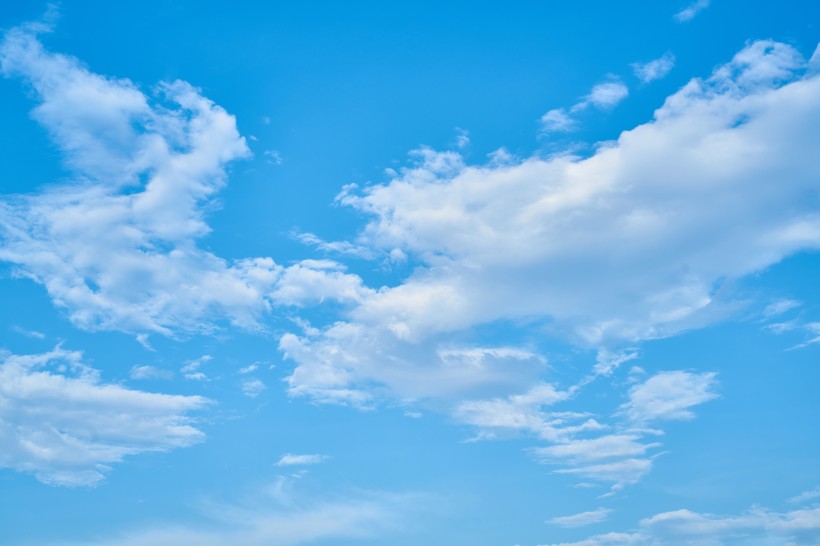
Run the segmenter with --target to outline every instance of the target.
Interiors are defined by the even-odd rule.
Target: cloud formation
[[[97,371],[82,363],[81,353],[58,348],[50,352],[37,355],[0,354],[0,446],[0,466],[31,474],[43,483],[65,486],[90,486],[100,482],[112,464],[120,462],[126,456],[190,446],[203,440],[205,435],[197,428],[189,413],[203,408],[210,402],[202,397],[161,394],[130,389],[120,385],[103,383]]]
[[[371,217],[355,244],[383,253],[399,252],[418,265],[401,284],[368,292],[341,320],[308,334],[286,334],[279,347],[297,365],[289,379],[290,393],[328,402],[363,404],[386,392],[405,399],[458,395],[470,399],[477,390],[493,396],[512,396],[537,383],[544,364],[535,350],[524,360],[471,341],[477,326],[513,323],[520,333],[549,331],[578,345],[607,348],[671,335],[725,318],[736,305],[721,291],[724,283],[759,271],[798,251],[820,247],[820,220],[808,195],[815,191],[820,168],[811,158],[820,141],[820,79],[795,49],[773,41],[752,42],[706,79],[693,79],[658,108],[652,121],[625,132],[590,155],[495,159],[486,165],[468,166],[459,152],[415,151],[414,162],[386,183],[359,189],[349,185],[337,201]],[[459,355],[477,349],[477,359],[452,357],[453,339],[459,339]]]
[[[667,52],[662,56],[646,63],[633,63],[631,66],[635,75],[640,79],[642,83],[648,83],[663,78],[674,68],[675,58],[672,53]]]
[[[711,0],[694,0],[694,1],[678,12],[673,16],[676,21],[681,23],[690,21],[701,12],[710,6]]]
[[[72,180],[29,195],[4,196],[0,201],[0,259],[14,265],[16,274],[44,285],[55,304],[66,309],[73,324],[88,330],[111,329],[139,333],[207,332],[225,320],[240,328],[258,329],[261,317],[275,305],[295,305],[323,299],[358,299],[362,290],[358,278],[344,273],[341,266],[329,261],[307,261],[284,268],[269,258],[250,258],[229,262],[197,247],[197,240],[209,232],[204,212],[226,182],[228,163],[250,156],[245,140],[237,131],[235,118],[183,81],[160,83],[147,96],[132,81],[95,75],[74,58],[46,51],[38,39],[44,25],[30,25],[8,30],[0,44],[0,69],[6,77],[19,77],[28,84],[39,103],[32,116],[45,127],[62,152]]]
[[[750,546],[784,544],[795,546],[807,546],[815,544],[820,540],[820,508],[812,507],[783,512],[770,511],[760,507],[754,507],[739,515],[719,515],[695,512],[685,509],[657,514],[641,520],[637,529],[627,532],[612,532],[593,536],[576,542],[556,544],[550,546],[673,546],[684,544],[695,546]]]

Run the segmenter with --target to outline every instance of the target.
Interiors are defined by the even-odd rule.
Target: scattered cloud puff
[[[550,444],[528,450],[540,463],[559,466],[555,473],[575,475],[585,480],[612,484],[612,493],[637,482],[651,470],[656,450],[663,444],[648,438],[664,434],[657,427],[660,422],[668,420],[687,420],[693,417],[692,408],[714,398],[715,373],[698,374],[677,371],[659,373],[630,389],[627,402],[609,416],[596,416],[552,407],[573,402],[579,390],[591,382],[586,378],[570,389],[560,391],[550,384],[539,384],[523,394],[486,400],[465,401],[457,404],[453,414],[458,421],[478,428],[480,432],[475,440],[491,439],[514,433],[526,433]]]
[[[668,52],[661,57],[645,63],[633,63],[631,66],[636,77],[644,83],[648,83],[665,77],[672,69],[675,63],[675,58],[672,53]]]
[[[367,406],[383,395],[414,399],[453,397],[503,400],[537,384],[544,365],[535,353],[527,359],[485,350],[477,360],[448,354],[454,338],[470,340],[479,325],[512,324],[523,334],[543,328],[578,345],[607,348],[668,336],[726,318],[737,306],[720,291],[722,283],[759,271],[798,251],[820,247],[820,222],[806,193],[814,191],[820,168],[811,158],[820,141],[820,77],[802,72],[807,63],[795,49],[780,42],[752,42],[707,78],[691,80],[656,111],[653,120],[626,132],[588,157],[566,155],[512,159],[469,167],[459,153],[420,149],[389,182],[360,189],[348,185],[336,200],[371,218],[354,244],[386,253],[397,249],[418,265],[401,284],[367,291],[336,321],[311,333],[288,333],[280,339],[280,350],[297,365],[288,379],[290,394],[308,396],[317,401]],[[623,408],[637,418],[648,406]],[[472,348],[467,341],[459,349],[464,354]]]
[[[590,92],[569,109],[569,113],[563,108],[551,109],[540,118],[541,133],[571,132],[578,128],[577,120],[570,114],[576,114],[592,107],[602,110],[610,110],[627,97],[629,93],[628,87],[615,77],[610,75],[608,80],[595,85]]]
[[[14,332],[23,336],[36,339],[45,339],[45,334],[41,332],[33,330],[26,329],[18,325],[13,325],[10,329]]]
[[[252,258],[228,262],[197,247],[196,240],[210,232],[203,213],[226,182],[228,163],[250,156],[245,140],[237,133],[235,118],[184,82],[159,83],[148,96],[129,80],[105,77],[91,72],[76,59],[45,50],[37,37],[44,25],[30,25],[8,30],[0,43],[0,70],[5,77],[19,77],[28,84],[39,103],[32,116],[45,127],[62,152],[72,179],[67,183],[50,186],[35,194],[0,197],[0,259],[14,265],[16,274],[44,285],[55,304],[65,309],[74,324],[87,330],[110,329],[139,333],[209,332],[224,320],[241,328],[260,329],[260,318],[275,305],[300,305],[303,300],[332,299],[336,288],[346,293],[341,298],[359,297],[361,281],[333,266],[301,262],[285,268],[269,258]]]
[[[173,378],[173,372],[155,367],[150,365],[134,365],[130,371],[130,377],[135,380],[152,379],[169,379]]]
[[[786,512],[775,512],[758,507],[754,507],[739,515],[719,515],[695,512],[685,509],[662,513],[643,519],[637,529],[627,532],[612,532],[593,536],[576,542],[556,544],[550,546],[676,546],[682,544],[697,546],[754,546],[771,545],[810,546],[820,542],[820,508],[804,508]]]
[[[589,511],[568,516],[563,516],[551,518],[547,523],[563,527],[571,528],[585,526],[603,522],[607,519],[612,510],[605,508],[600,508],[593,511]]]
[[[180,371],[186,379],[190,380],[207,381],[208,379],[207,375],[200,370],[201,366],[214,358],[210,355],[204,355],[188,362],[180,369]]]
[[[781,315],[791,310],[801,306],[801,302],[790,299],[779,299],[766,306],[763,312],[764,318],[770,318]]]
[[[714,390],[716,373],[707,373],[697,374],[681,371],[658,373],[645,382],[632,388],[629,395],[629,402],[622,406],[621,410],[629,420],[637,424],[658,420],[688,420],[695,417],[690,408],[718,397]]]
[[[572,107],[570,111],[575,112],[583,110],[591,106],[600,109],[607,110],[613,108],[627,97],[629,93],[627,86],[613,77],[612,81],[605,81],[594,86],[590,92],[583,100]]]
[[[322,463],[329,459],[329,456],[318,454],[291,454],[289,453],[282,456],[276,464],[276,466],[281,466],[312,465]]]
[[[261,380],[257,379],[249,379],[242,382],[242,386],[241,387],[243,394],[251,398],[255,398],[265,391],[267,387]]]
[[[678,22],[687,22],[691,20],[702,11],[710,6],[710,0],[696,0],[674,15],[674,19]]]
[[[266,150],[264,153],[268,163],[276,165],[281,165],[284,161],[284,160],[280,152],[276,150]]]
[[[567,113],[563,108],[550,110],[541,117],[541,130],[544,132],[569,132],[575,130],[577,127],[577,121],[569,115]]]
[[[804,492],[796,496],[789,499],[789,502],[797,504],[800,504],[815,500],[820,498],[820,487]]]
[[[48,353],[22,356],[5,353],[0,356],[0,445],[4,446],[0,456],[0,467],[32,474],[42,483],[64,486],[91,486],[100,482],[112,464],[120,462],[126,456],[190,446],[203,440],[205,435],[195,427],[189,413],[207,407],[208,400],[198,396],[185,396],[151,393],[102,382],[97,371],[82,363],[81,353],[58,347]]]
[[[462,149],[466,148],[470,144],[469,131],[458,127],[455,129],[456,135],[455,140],[455,144],[457,148]]]

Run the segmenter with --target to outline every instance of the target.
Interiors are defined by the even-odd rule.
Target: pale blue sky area
[[[0,173],[0,543],[11,546],[346,545],[517,546],[811,545],[820,543],[820,403],[820,290],[816,281],[820,265],[820,8],[806,1],[406,3],[101,2],[65,0],[58,5],[19,2],[0,9]]]

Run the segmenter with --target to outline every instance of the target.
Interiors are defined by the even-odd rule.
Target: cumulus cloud
[[[120,462],[126,456],[190,446],[204,439],[204,434],[195,427],[189,412],[205,408],[209,401],[201,397],[161,394],[129,389],[120,385],[101,382],[99,372],[82,363],[81,353],[58,348],[47,353],[23,356],[10,354],[0,355],[0,444],[4,446],[0,456],[0,467],[32,474],[40,481],[51,485],[74,486],[87,486],[99,483],[112,464]]]
[[[159,83],[148,96],[131,81],[93,74],[76,59],[47,51],[38,39],[44,25],[28,25],[7,31],[0,45],[0,69],[5,76],[24,79],[38,102],[32,116],[44,126],[61,150],[72,180],[26,195],[0,197],[0,259],[15,265],[15,273],[44,285],[55,304],[67,310],[69,318],[80,328],[173,334],[178,331],[208,332],[223,320],[243,328],[260,329],[260,318],[275,305],[299,305],[304,299],[357,299],[358,279],[327,263],[298,263],[286,268],[265,257],[227,261],[197,247],[197,240],[209,232],[204,210],[226,183],[229,163],[250,156],[245,140],[237,131],[235,118],[185,82]]]
[[[545,365],[536,358],[522,360],[485,352],[480,360],[446,358],[453,339],[463,340],[460,350],[469,350],[479,325],[506,324],[523,334],[548,331],[581,346],[616,347],[671,335],[722,319],[732,312],[735,304],[720,292],[723,283],[759,271],[798,251],[820,247],[820,220],[808,194],[815,192],[820,166],[810,159],[820,142],[820,77],[802,71],[807,65],[796,49],[775,41],[752,42],[707,78],[691,80],[656,111],[653,120],[628,131],[585,158],[567,155],[513,159],[470,167],[458,152],[415,151],[412,163],[386,182],[364,188],[346,187],[336,201],[371,217],[355,243],[385,253],[399,251],[418,265],[402,283],[367,292],[339,320],[310,334],[285,334],[279,348],[297,365],[288,379],[291,394],[310,396],[317,401],[367,405],[386,393],[405,398],[454,396],[504,399],[537,384]],[[685,405],[656,418],[686,416]],[[649,406],[626,406],[636,420]],[[709,378],[691,376],[705,385]]]
[[[667,52],[662,56],[646,63],[633,63],[631,66],[635,75],[644,83],[648,83],[663,78],[674,68],[675,58],[672,53]]]

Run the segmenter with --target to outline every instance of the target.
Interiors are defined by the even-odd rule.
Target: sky
[[[804,0],[754,1],[432,3],[106,2],[64,0],[60,3],[17,2],[0,9],[0,464],[0,544],[11,546],[344,545],[599,546],[794,546],[820,544],[820,361],[820,162],[820,7]]]

